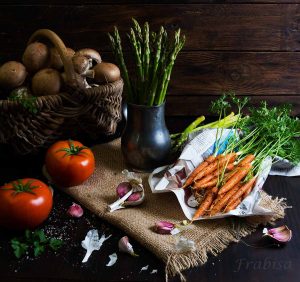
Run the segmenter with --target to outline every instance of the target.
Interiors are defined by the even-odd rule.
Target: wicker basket
[[[28,44],[38,40],[45,40],[56,47],[62,59],[66,75],[67,87],[68,91],[56,95],[36,97],[36,106],[38,110],[37,114],[30,113],[18,101],[0,100],[0,143],[11,144],[18,153],[23,154],[27,154],[48,146],[55,141],[61,138],[70,138],[82,133],[96,139],[103,134],[109,135],[115,133],[118,122],[121,120],[121,108],[123,84],[122,80],[96,87],[86,89],[81,87],[74,70],[71,58],[66,55],[66,47],[60,38],[50,30],[42,29],[35,32],[29,40]]]

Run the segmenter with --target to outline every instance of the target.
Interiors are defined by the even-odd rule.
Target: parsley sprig
[[[34,256],[37,257],[44,253],[46,249],[50,249],[54,251],[58,250],[62,245],[63,241],[59,239],[53,238],[47,238],[43,230],[36,230],[34,231],[26,230],[24,236],[22,237],[17,238],[13,238],[11,241],[11,246],[13,250],[14,254],[17,258],[20,258],[26,254],[30,251],[33,251]]]
[[[9,100],[18,102],[27,110],[31,113],[33,114],[37,114],[38,112],[38,108],[36,103],[37,97],[32,96],[28,91],[29,90],[25,87],[22,87],[13,91],[12,92],[9,97]]]

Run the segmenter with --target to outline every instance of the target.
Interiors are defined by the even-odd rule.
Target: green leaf
[[[13,238],[11,241],[11,246],[14,252],[14,255],[18,258],[22,257],[26,252],[28,249],[28,245],[19,241],[17,238]]]
[[[56,251],[57,250],[62,246],[63,242],[63,241],[59,239],[51,238],[49,242],[49,245],[51,249]]]
[[[42,254],[43,252],[44,254],[45,248],[42,244],[41,246],[40,243],[36,241],[34,243],[34,256],[36,257]]]
[[[34,237],[40,241],[42,243],[44,243],[48,241],[48,239],[47,239],[43,230],[36,230],[34,233]]]
[[[25,232],[25,237],[27,241],[31,241],[32,239],[32,232],[31,231],[27,229]]]

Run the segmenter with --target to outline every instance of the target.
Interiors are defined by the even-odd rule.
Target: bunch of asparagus
[[[116,26],[112,34],[108,34],[110,39],[111,45],[118,64],[121,70],[127,96],[128,102],[143,105],[153,106],[162,104],[165,99],[170,78],[173,67],[178,54],[184,45],[186,37],[181,35],[180,29],[177,30],[173,40],[169,39],[166,30],[161,25],[159,32],[150,32],[148,21],[141,27],[135,19],[133,19],[133,26],[130,30],[130,34],[127,34],[134,55],[135,67],[132,73],[129,74],[124,58],[121,39]]]

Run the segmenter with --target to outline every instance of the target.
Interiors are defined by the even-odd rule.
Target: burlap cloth
[[[131,237],[138,241],[166,263],[166,277],[178,274],[184,279],[181,272],[186,269],[197,266],[206,262],[208,253],[216,255],[226,248],[232,242],[236,242],[241,238],[248,235],[255,230],[259,224],[266,224],[284,216],[285,202],[281,199],[273,199],[265,193],[263,193],[263,205],[274,211],[273,216],[263,217],[253,217],[245,219],[234,218],[202,221],[195,223],[192,227],[175,236],[158,234],[153,231],[153,227],[156,221],[165,220],[175,223],[180,223],[185,217],[175,196],[174,193],[152,194],[147,179],[148,174],[143,174],[143,181],[145,189],[145,200],[142,205],[119,210],[112,213],[107,211],[107,206],[116,200],[116,186],[126,179],[121,172],[125,167],[120,147],[120,139],[113,142],[96,146],[92,149],[95,155],[96,161],[96,170],[92,177],[82,185],[70,188],[65,191],[87,208],[97,215],[123,230]],[[178,236],[183,236],[194,241],[196,245],[196,251],[187,253],[177,253],[174,247],[178,239]]]

